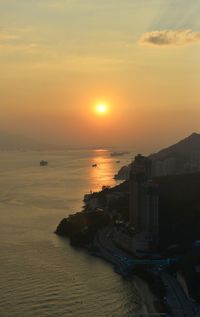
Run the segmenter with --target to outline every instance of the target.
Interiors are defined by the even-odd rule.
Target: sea
[[[55,235],[54,231],[61,219],[80,210],[83,205],[83,195],[92,191],[99,191],[103,185],[112,186],[117,185],[113,176],[121,166],[129,163],[133,157],[132,153],[119,158],[111,157],[109,150],[100,149],[94,150],[0,151],[0,317],[90,317],[118,316],[123,317],[136,316],[142,304],[134,279],[125,280],[113,271],[113,267],[99,258],[92,256],[84,250],[74,248],[70,246],[68,239]],[[39,162],[44,159],[49,162],[48,166],[40,167]],[[97,167],[91,166],[97,163]],[[115,162],[120,159],[120,163]]]

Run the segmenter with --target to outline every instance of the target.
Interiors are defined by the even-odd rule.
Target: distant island
[[[111,152],[110,155],[111,157],[122,156],[128,154],[130,154],[130,152],[124,151],[117,151],[119,152],[114,151],[116,152]]]
[[[200,135],[195,133],[187,138],[172,146],[146,157],[139,154],[130,166],[127,179],[122,183],[112,188],[105,187],[99,192],[89,194],[84,197],[85,204],[82,211],[62,220],[55,231],[59,235],[70,237],[71,245],[87,248],[91,253],[102,257],[113,264],[116,272],[127,278],[130,274],[136,274],[147,281],[152,291],[158,298],[158,312],[171,312],[172,316],[176,316],[175,311],[182,302],[181,310],[184,316],[193,316],[199,310],[200,294],[200,169]],[[174,287],[178,293],[177,304],[172,305],[170,291],[174,293]],[[185,299],[185,296],[193,298],[194,302]]]

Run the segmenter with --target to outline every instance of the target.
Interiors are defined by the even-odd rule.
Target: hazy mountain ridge
[[[189,157],[190,153],[194,151],[200,151],[200,134],[196,133],[192,133],[191,135],[172,145],[159,151],[159,152],[151,154],[149,157],[153,160],[164,160],[171,157],[181,157],[185,158]]]
[[[153,167],[155,175],[153,176],[159,176],[171,174],[181,173],[188,172],[191,168],[190,163],[191,165],[191,160],[192,154],[197,154],[196,160],[199,160],[197,169],[200,169],[200,134],[196,133],[192,133],[191,135],[174,144],[148,156],[153,160]],[[123,180],[128,179],[130,170],[130,165],[122,167],[119,171],[115,178],[119,180]],[[191,170],[192,172],[195,170]],[[162,173],[161,171],[162,168]]]

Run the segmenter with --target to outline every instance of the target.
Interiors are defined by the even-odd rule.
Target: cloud
[[[10,41],[15,40],[20,38],[20,36],[15,34],[12,34],[4,32],[0,32],[0,41]]]
[[[147,32],[143,34],[139,41],[140,44],[147,44],[160,47],[163,46],[183,46],[187,45],[200,43],[200,32],[195,32],[190,29],[180,29],[176,30],[163,30],[157,31]]]
[[[8,32],[1,32],[0,30],[0,52],[12,52],[21,51],[32,52],[34,53],[38,51],[40,47],[39,46],[37,43],[32,43],[24,39],[23,38],[20,33],[25,33],[26,30],[22,30],[17,32],[20,34]]]
[[[36,53],[40,51],[40,48],[38,44],[34,43],[29,43],[25,44],[21,43],[1,43],[0,41],[0,52],[9,52],[9,53],[21,51],[21,52]]]
[[[57,60],[52,60],[40,61],[36,62],[31,66],[35,69],[55,70],[60,72],[62,70],[72,72],[80,73],[85,72],[90,73],[97,72],[114,71],[122,69],[124,69],[125,65],[124,60],[118,59],[108,58],[100,55],[98,56],[70,56],[69,55],[67,59]],[[30,68],[30,63],[29,66]]]

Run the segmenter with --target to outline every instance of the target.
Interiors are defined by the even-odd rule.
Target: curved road
[[[166,296],[167,302],[171,310],[174,317],[200,317],[200,305],[192,301],[189,301],[185,294],[185,293],[176,278],[175,278],[170,274],[163,270],[160,274],[162,281],[166,288]],[[108,227],[99,231],[96,236],[95,242],[101,252],[102,257],[113,264],[118,268],[124,270],[128,269],[131,263],[134,265],[134,257],[133,257],[117,247],[113,242],[111,238],[112,232],[112,228]],[[135,258],[135,264],[137,261]]]
[[[185,293],[176,278],[175,278],[170,274],[166,272],[161,272],[161,277],[163,282],[166,287],[166,297],[173,314],[173,316],[178,317],[200,317],[200,306],[194,302],[189,300],[187,298]]]

